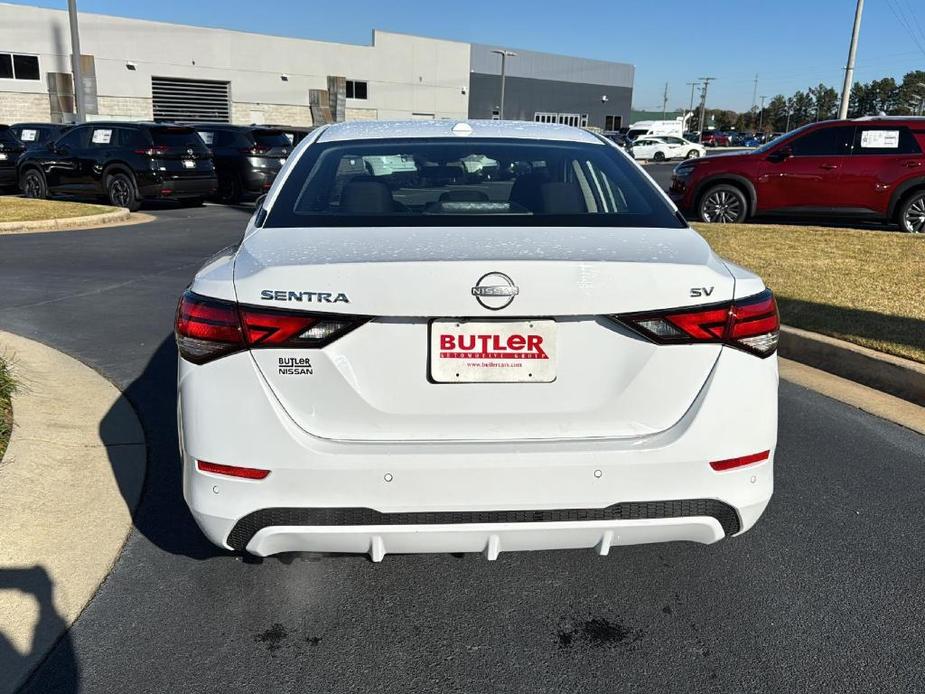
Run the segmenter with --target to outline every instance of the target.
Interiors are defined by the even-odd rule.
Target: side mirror
[[[778,163],[786,160],[793,156],[792,149],[789,147],[783,147],[769,154],[767,158],[770,162]]]

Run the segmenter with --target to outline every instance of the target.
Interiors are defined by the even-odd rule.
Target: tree
[[[811,94],[801,91],[797,91],[790,99],[788,104],[792,115],[790,125],[791,129],[807,124],[815,119],[815,104]]]
[[[925,95],[925,87],[918,86],[925,83],[925,71],[918,70],[907,73],[904,77],[897,91],[897,113],[902,115],[911,114],[917,114],[916,108],[921,108],[922,100]]]
[[[786,128],[788,105],[786,97],[780,94],[774,96],[768,104],[765,109],[763,120],[763,130],[766,132],[784,132]]]
[[[816,88],[807,90],[812,94],[815,105],[816,116],[815,120],[827,120],[836,118],[839,100],[839,96],[835,89],[820,83]]]

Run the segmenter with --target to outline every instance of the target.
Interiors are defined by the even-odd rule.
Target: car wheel
[[[235,174],[228,175],[220,175],[218,179],[218,189],[216,195],[217,201],[223,204],[236,204],[240,202],[242,197],[241,182]]]
[[[686,159],[692,159],[699,158],[700,154],[699,150],[693,149],[691,149],[687,154]]]
[[[748,202],[741,190],[732,185],[722,184],[708,189],[701,198],[698,210],[698,216],[701,221],[713,223],[737,223],[744,222],[747,216],[748,208]]]
[[[925,233],[925,190],[915,193],[906,200],[900,209],[899,218],[900,227],[904,231],[910,233]]]
[[[661,162],[665,161],[665,156],[664,152],[660,151],[657,151],[653,156],[653,160],[656,162]]]
[[[180,206],[189,208],[202,206],[204,203],[204,199],[200,197],[195,197],[193,198],[184,198],[179,200]]]
[[[106,186],[107,196],[110,204],[117,207],[127,208],[131,211],[137,211],[140,207],[141,203],[133,181],[128,175],[122,173],[118,173],[108,177]]]
[[[44,175],[39,171],[35,169],[29,169],[23,175],[20,183],[20,187],[23,193],[26,198],[43,199],[47,198],[47,187]]]

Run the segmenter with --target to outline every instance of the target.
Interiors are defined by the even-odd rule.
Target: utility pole
[[[491,52],[501,55],[501,78],[500,95],[499,118],[504,121],[505,86],[506,78],[506,57],[513,57],[517,55],[515,52],[501,49],[494,49]]]
[[[663,120],[665,120],[667,116],[668,89],[668,81],[665,84],[663,95]]]
[[[705,110],[706,100],[709,84],[709,83],[717,78],[714,77],[700,77],[699,79],[702,84],[701,97],[701,109],[699,125],[699,132],[702,138],[705,116]]]
[[[695,88],[700,85],[700,82],[692,82],[690,83],[686,83],[686,85],[691,87],[691,91],[689,111],[692,115],[693,111],[693,104],[694,100]]]
[[[756,104],[756,100],[758,89],[759,75],[756,73],[754,82],[753,97],[752,101],[751,112],[754,113],[755,108]]]
[[[852,34],[847,63],[845,71],[845,77],[841,97],[839,112],[839,119],[843,120],[847,118],[848,109],[853,82],[857,46],[863,9],[864,0],[857,0],[856,9]]]
[[[792,111],[791,107],[788,103],[787,112],[787,118],[786,123],[785,132],[789,132],[790,130],[791,115]]]
[[[68,0],[68,11],[70,28],[71,44],[72,78],[75,98],[76,120],[79,123],[85,122],[86,111],[80,60],[80,46],[76,0]]]
[[[759,113],[759,121],[758,132],[761,132],[763,128],[763,116],[765,100],[767,97],[768,99],[767,95],[760,96],[761,102],[761,107]]]

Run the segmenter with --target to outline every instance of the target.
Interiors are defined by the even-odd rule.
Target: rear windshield
[[[254,131],[253,134],[256,144],[265,147],[290,147],[292,143],[289,137],[282,131]]]
[[[158,128],[151,131],[152,138],[155,145],[187,148],[191,147],[196,148],[204,148],[204,143],[197,132],[190,128]]]
[[[265,223],[265,227],[358,226],[600,226],[685,227],[665,198],[628,158],[611,145],[533,140],[471,139],[447,139],[375,140],[312,145],[286,179]]]

